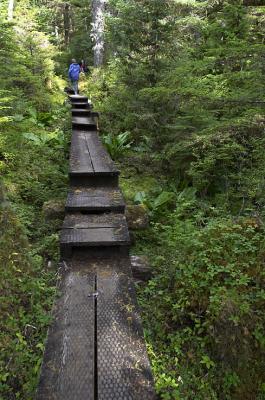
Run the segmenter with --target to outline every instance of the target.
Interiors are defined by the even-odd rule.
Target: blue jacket
[[[73,81],[77,81],[79,80],[79,76],[81,69],[79,65],[80,64],[74,63],[72,63],[69,68],[68,75],[70,80]]]

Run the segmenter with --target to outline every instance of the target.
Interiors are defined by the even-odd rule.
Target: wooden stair
[[[76,187],[71,189],[68,195],[65,208],[67,212],[91,212],[89,213],[97,212],[121,212],[121,213],[125,211],[125,204],[120,189],[116,188],[108,187],[97,187],[93,188],[89,187]]]
[[[99,118],[99,113],[97,112],[95,112],[90,109],[85,109],[87,108],[81,109],[83,108],[78,109],[74,108],[73,110],[72,108],[72,116],[86,116],[94,118]]]
[[[53,309],[53,321],[49,329],[39,383],[35,400],[156,400],[150,366],[146,351],[133,282],[129,252],[130,239],[124,211],[126,207],[118,185],[119,172],[101,142],[97,130],[92,130],[87,125],[81,129],[73,129],[70,154],[70,188],[66,203],[66,215],[60,235],[61,262],[60,267],[60,292]],[[93,116],[89,112],[88,99],[84,96],[69,96],[74,110],[83,110],[86,120]],[[74,114],[73,120],[81,115]]]
[[[74,104],[82,102],[86,104],[87,102],[88,104],[88,98],[87,96],[79,95],[69,95],[69,99],[72,105],[74,105]]]
[[[86,116],[73,116],[72,119],[72,125],[73,129],[78,129],[93,130],[93,131],[97,130],[97,123],[94,117],[88,116],[84,115]]]
[[[63,258],[67,258],[72,255],[73,248],[82,247],[91,248],[91,247],[95,248],[113,246],[129,246],[130,242],[129,234],[124,214],[104,213],[98,214],[72,214],[66,216],[61,233],[60,241],[61,247],[61,253]]]
[[[82,131],[74,130],[72,136],[70,160],[70,184],[74,186],[113,186],[117,188],[119,172],[100,140],[97,132],[87,131]]]

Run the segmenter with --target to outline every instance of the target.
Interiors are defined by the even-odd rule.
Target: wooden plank
[[[98,400],[115,399],[132,400],[153,400],[156,398],[153,387],[153,383],[151,370],[146,351],[142,328],[133,285],[129,258],[125,257],[117,257],[117,258],[106,260],[97,269],[97,306],[96,310],[97,314],[97,344]]]
[[[72,115],[75,116],[91,116],[93,118],[99,118],[99,113],[97,112],[92,111],[89,109],[83,108],[85,109],[72,109]]]
[[[88,102],[88,98],[87,96],[79,95],[70,95],[68,96],[70,101],[73,103],[84,102]]]
[[[72,114],[75,115],[80,114],[80,115],[84,114],[85,115],[89,115],[91,114],[91,110],[87,109],[88,108],[84,108],[82,109],[72,109]]]
[[[82,132],[78,133],[73,133],[72,135],[70,155],[70,173],[80,173],[94,174],[94,170],[91,158],[89,149],[86,142],[85,133]]]
[[[67,246],[71,250],[72,247],[84,247],[117,246],[128,246],[130,242],[129,234],[126,222],[125,216],[121,214],[107,213],[105,214],[89,214],[85,215],[81,214],[72,214],[67,215],[64,221],[60,237],[61,248],[65,251]]]
[[[92,214],[82,215],[84,214],[70,214],[66,216],[64,221],[63,226],[62,232],[65,237],[71,237],[72,233],[69,232],[83,232],[81,237],[85,240],[86,236],[93,235],[91,240],[97,238],[97,232],[102,233],[102,237],[108,237],[107,235],[111,236],[111,241],[115,240],[117,244],[122,243],[126,245],[130,243],[130,239],[129,232],[127,226],[126,219],[123,214],[114,213]]]
[[[72,135],[72,139],[70,161],[70,174],[100,174],[104,175],[113,174],[118,175],[119,173],[109,155],[106,150],[103,146],[99,138],[97,133],[93,132],[89,132],[74,130]]]
[[[79,211],[115,211],[124,212],[125,208],[125,203],[121,191],[117,188],[88,188],[78,187],[76,188],[72,188],[68,195],[65,208],[67,212],[68,211],[76,212]]]
[[[79,108],[84,109],[84,108],[91,109],[92,107],[92,105],[90,103],[86,102],[74,102],[76,103],[71,103],[72,107],[72,110],[77,109],[81,109]]]
[[[92,133],[87,133],[86,136],[87,147],[89,148],[92,163],[95,171],[105,173],[103,172],[108,172],[111,170],[115,169],[114,163],[110,157],[110,156],[105,148],[102,144],[100,138],[99,140],[99,136]]]
[[[95,364],[94,356],[95,334],[95,328],[94,324],[95,316],[95,299],[92,295],[95,291],[95,276],[93,272],[80,272],[77,263],[71,267],[68,265],[67,270],[62,278],[60,287],[61,295],[57,300],[53,312],[54,319],[49,330],[37,393],[36,400],[94,400],[95,392],[94,388],[95,374],[94,368]]]
[[[115,235],[113,228],[103,228],[87,229],[68,229],[62,230],[60,241],[62,245],[67,245],[70,247],[84,247],[105,246],[109,246],[118,245],[124,241],[120,240],[120,242]]]
[[[98,129],[97,128],[97,124],[94,118],[93,117],[85,116],[73,116],[72,119],[72,123],[73,127],[87,128],[88,127],[94,130]]]
[[[81,228],[79,229],[100,228],[108,227],[111,228],[119,228],[125,232],[127,236],[128,234],[127,223],[124,214],[116,213],[112,213],[92,214],[83,214],[79,213],[69,214],[65,217],[62,228],[65,229],[76,229]],[[128,238],[129,240],[129,235]]]

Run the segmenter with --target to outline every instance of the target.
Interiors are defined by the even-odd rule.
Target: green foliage
[[[166,191],[162,191],[158,195],[154,196],[147,195],[145,192],[141,191],[136,193],[134,198],[134,202],[137,203],[145,205],[149,211],[149,215],[155,218],[156,217],[163,211],[167,210],[169,205],[173,203],[174,201],[174,193]]]
[[[12,23],[6,21],[0,12],[0,65],[1,69],[0,84],[0,171],[1,175],[0,188],[0,313],[0,398],[6,400],[21,399],[28,400],[33,399],[41,363],[45,337],[50,319],[49,313],[53,302],[55,291],[54,270],[46,268],[51,264],[55,265],[58,260],[58,231],[61,221],[45,221],[42,211],[43,203],[52,198],[59,199],[64,197],[67,186],[67,164],[66,160],[69,136],[66,127],[68,121],[63,121],[67,109],[59,104],[64,97],[58,91],[60,81],[53,76],[53,62],[50,58],[56,54],[46,35],[39,30],[35,8],[27,1],[21,1],[16,3],[15,18]]]
[[[0,284],[1,299],[0,344],[1,349],[0,366],[0,397],[4,399],[28,399],[32,398],[37,381],[39,368],[42,360],[43,343],[50,318],[47,313],[50,309],[53,301],[54,291],[54,278],[53,273],[46,271],[43,267],[41,258],[33,255],[23,228],[9,206],[0,211],[1,240],[0,253],[0,273],[1,277]]]
[[[262,42],[265,28],[264,12],[260,9],[243,6],[241,1],[189,1],[167,2],[148,2],[112,0],[109,4],[110,13],[106,22],[106,35],[108,46],[108,62],[104,68],[92,74],[89,88],[93,101],[102,112],[101,129],[111,137],[120,132],[129,131],[133,145],[123,161],[127,165],[122,180],[122,187],[129,200],[146,205],[153,224],[150,230],[135,234],[136,242],[134,251],[149,254],[155,271],[155,276],[146,287],[139,290],[149,352],[156,381],[156,388],[162,399],[218,399],[248,400],[264,398],[264,276],[263,268],[264,246],[264,121],[264,51]]]
[[[223,218],[212,218],[206,225],[201,226],[196,223],[196,215],[191,220],[180,218],[183,205],[179,205],[170,217],[171,224],[167,226],[159,224],[154,225],[150,250],[150,255],[156,268],[157,277],[150,281],[141,296],[141,304],[144,309],[147,339],[153,341],[151,356],[157,376],[157,388],[164,399],[175,399],[176,383],[179,398],[184,399],[200,398],[220,399],[256,397],[264,380],[263,369],[264,351],[262,330],[264,329],[264,293],[263,288],[265,276],[263,267],[264,247],[264,229],[255,218],[241,218],[236,221]],[[161,380],[161,359],[167,379]],[[163,358],[164,350],[167,356]]]
[[[0,147],[2,178],[5,184],[1,185],[0,206],[0,224],[2,233],[0,243],[0,260],[1,324],[0,347],[5,350],[1,352],[0,361],[0,397],[6,399],[33,399],[42,358],[43,345],[48,325],[50,321],[49,313],[55,293],[54,270],[47,270],[47,265],[51,260],[55,266],[59,258],[58,249],[58,230],[62,221],[45,221],[41,209],[45,201],[56,198],[64,198],[67,188],[67,172],[66,149],[68,142],[68,134],[62,131],[61,114],[66,112],[64,108],[60,111],[56,110],[51,118],[53,122],[51,126],[44,127],[43,120],[39,123],[35,113],[30,112],[28,116],[24,115],[5,124],[4,131],[1,135]],[[24,134],[28,130],[32,134]]]
[[[0,397],[6,399],[33,399],[42,358],[43,345],[48,325],[50,321],[49,312],[53,301],[55,290],[54,271],[47,269],[48,262],[52,261],[55,266],[59,258],[58,249],[58,230],[62,221],[45,221],[41,209],[45,200],[64,198],[67,188],[67,172],[66,149],[68,142],[68,134],[62,131],[63,127],[60,122],[60,115],[65,112],[64,107],[62,111],[56,110],[51,118],[53,125],[44,127],[43,122],[39,122],[34,112],[5,124],[5,129],[1,136],[0,149],[4,185],[0,197],[0,222],[2,235],[0,242],[0,267],[1,316],[0,323],[1,327],[0,346],[5,350],[1,352],[0,361],[1,376],[0,391]],[[27,130],[33,132],[25,134]]]
[[[102,137],[103,141],[109,153],[114,160],[118,158],[123,155],[126,151],[126,150],[130,148],[131,144],[131,142],[129,142],[130,138],[130,132],[125,132],[117,135],[113,135],[109,134]]]
[[[53,149],[64,150],[65,142],[64,133],[61,131],[57,129],[56,131],[47,133],[48,132],[42,132],[41,134],[37,135],[33,133],[25,133],[24,132],[23,137],[28,140],[35,144],[36,146],[40,146],[47,145],[47,144],[53,148]]]
[[[161,399],[208,399],[241,400],[264,399],[264,238],[264,84],[264,43],[265,22],[263,9],[243,6],[241,0],[225,1],[160,1],[110,0],[108,4],[105,28],[106,48],[106,66],[94,71],[84,85],[97,109],[102,111],[101,128],[106,146],[113,158],[122,162],[122,186],[129,201],[144,204],[149,210],[152,228],[136,234],[136,250],[150,255],[156,276],[139,290],[148,348],[156,381],[156,387]],[[90,2],[72,0],[68,3],[20,0],[16,5],[14,22],[6,22],[1,11],[0,24],[0,96],[0,169],[6,189],[0,193],[2,223],[9,222],[4,239],[11,251],[0,254],[8,268],[3,270],[0,285],[4,289],[3,316],[4,336],[0,336],[6,350],[0,357],[2,394],[14,398],[30,399],[33,393],[43,345],[43,335],[54,290],[44,298],[52,278],[45,268],[48,260],[58,259],[58,227],[61,221],[45,222],[41,212],[42,203],[52,198],[59,199],[65,195],[67,180],[66,164],[68,137],[62,123],[66,110],[60,106],[54,113],[54,99],[62,101],[57,90],[62,83],[53,76],[54,66],[59,74],[66,72],[66,66],[71,56],[91,62],[92,58],[89,26],[91,21]],[[16,232],[21,251],[12,248]],[[9,312],[14,303],[14,313]]]

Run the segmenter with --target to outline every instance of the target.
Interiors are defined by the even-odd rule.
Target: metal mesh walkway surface
[[[60,237],[61,257],[59,272],[59,293],[53,308],[53,319],[48,332],[43,362],[35,400],[155,400],[155,395],[151,370],[146,350],[133,281],[129,253],[130,238],[124,213],[125,205],[118,184],[119,172],[100,141],[97,129],[91,131],[91,106],[86,96],[70,96],[75,120],[82,121],[82,129],[73,129],[70,154],[70,188],[66,203],[66,214]],[[97,112],[92,117],[96,118]]]

